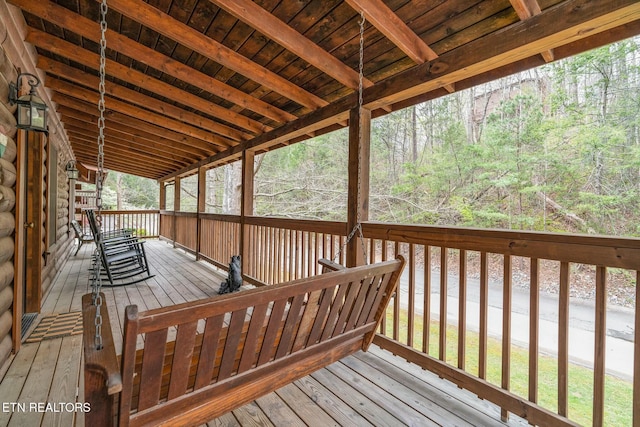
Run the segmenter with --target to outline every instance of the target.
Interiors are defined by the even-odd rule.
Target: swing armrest
[[[332,271],[338,271],[346,269],[346,267],[342,266],[342,265],[330,260],[322,258],[318,260],[318,262],[323,268],[322,273],[324,273]]]
[[[100,309],[102,320],[102,349],[97,349],[95,343],[96,328],[95,323],[96,308],[92,303],[92,294],[87,294],[82,297],[84,358],[85,362],[84,369],[85,399],[91,406],[91,410],[86,415],[87,425],[104,425],[105,420],[113,420],[114,412],[114,400],[116,395],[121,392],[123,384],[113,339],[106,301],[102,293],[103,303]]]

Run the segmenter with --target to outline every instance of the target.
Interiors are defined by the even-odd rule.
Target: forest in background
[[[640,38],[618,43],[396,112],[374,120],[372,124],[370,219],[400,223],[603,234],[621,236],[640,236],[639,206],[640,190]],[[341,130],[256,157],[255,211],[258,215],[335,220],[346,220],[347,158],[347,130]],[[238,213],[240,169],[237,163],[207,171],[207,212]],[[119,194],[121,206],[157,207],[158,184],[149,186],[122,174],[111,173],[106,186],[115,206]],[[196,179],[194,175],[182,181],[181,206],[184,211],[195,210]]]

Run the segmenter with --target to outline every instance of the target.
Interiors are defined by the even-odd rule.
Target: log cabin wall
[[[42,265],[42,294],[45,295],[50,285],[65,261],[69,251],[69,245],[74,244],[69,223],[69,182],[65,169],[66,163],[56,147],[52,150],[49,144],[54,145],[48,140],[46,151],[47,155],[44,162],[46,183],[43,201],[43,225],[44,229],[42,247],[43,260]],[[49,168],[55,169],[56,182],[50,182]],[[56,168],[51,168],[48,158],[53,151],[56,155],[50,160],[56,162]],[[49,214],[53,215],[53,219],[49,219]],[[51,204],[50,199],[54,200]]]
[[[8,83],[17,79],[17,71],[6,55],[5,50],[0,46],[0,147],[4,147],[4,151],[0,157],[0,367],[8,360],[13,348],[12,334],[14,319],[14,252],[15,212],[16,156],[17,152],[15,140],[16,132],[16,120],[14,116],[16,106],[10,106],[8,102]]]
[[[22,286],[24,262],[18,248],[24,246],[23,227],[15,228],[22,217],[19,213],[21,200],[19,193],[27,177],[19,162],[25,163],[24,156],[19,155],[19,138],[26,138],[17,132],[15,114],[16,106],[9,106],[9,82],[16,82],[19,72],[35,73],[44,83],[43,76],[35,67],[35,48],[24,42],[26,25],[21,14],[7,5],[4,1],[0,1],[0,86],[0,374],[7,367],[12,354],[20,349],[22,305],[24,298]],[[69,219],[70,215],[69,182],[65,169],[73,154],[54,109],[50,108],[48,121],[49,135],[42,138],[42,174],[43,178],[41,199],[42,213],[42,240],[40,249],[42,257],[39,295],[44,296],[68,255],[74,240],[70,234]],[[40,96],[51,106],[49,92],[39,92]],[[53,171],[53,177],[48,171]]]

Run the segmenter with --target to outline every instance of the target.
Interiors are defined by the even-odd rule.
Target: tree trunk
[[[223,214],[240,214],[241,187],[242,183],[242,173],[241,162],[235,162],[224,166],[224,182],[223,205]]]

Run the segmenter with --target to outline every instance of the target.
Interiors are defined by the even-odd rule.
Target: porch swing
[[[400,256],[395,260],[348,269],[327,260],[323,265],[325,272],[317,276],[142,312],[133,304],[125,309],[122,354],[117,356],[107,308],[103,303],[104,297],[98,286],[83,298],[85,401],[91,405],[91,411],[85,414],[85,423],[92,426],[197,425],[213,419],[360,350],[366,351],[373,340],[388,303],[393,297],[405,260]],[[103,0],[101,9],[104,41],[106,4]],[[361,37],[365,20],[362,14]]]

